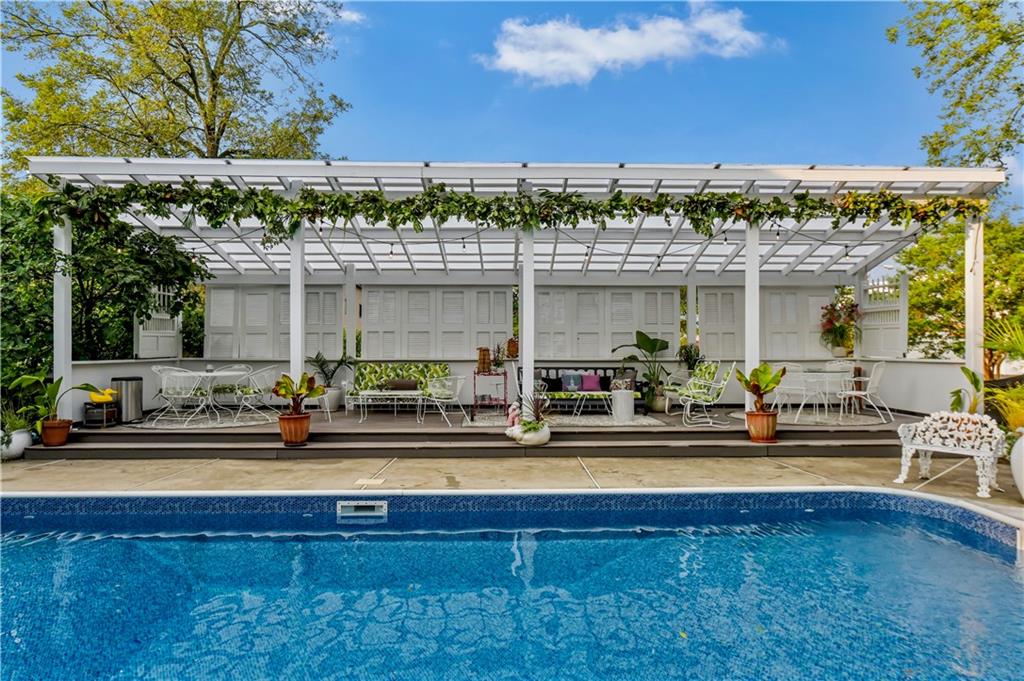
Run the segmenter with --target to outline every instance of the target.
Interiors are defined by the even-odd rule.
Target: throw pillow
[[[600,381],[599,377],[595,374],[584,374],[582,377],[582,386],[581,390],[584,392],[596,392],[601,390]]]

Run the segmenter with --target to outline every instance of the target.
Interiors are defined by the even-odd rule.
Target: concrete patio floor
[[[247,460],[215,459],[14,461],[0,465],[0,492],[42,491],[59,493],[67,491],[154,492],[158,491],[408,489],[433,490],[472,489],[529,489],[662,488],[853,485],[913,489],[972,502],[1018,520],[1024,520],[1024,504],[1015,487],[1006,461],[999,465],[999,481],[1004,491],[994,491],[990,500],[977,499],[974,462],[966,459],[934,459],[931,480],[916,481],[916,461],[907,485],[892,484],[900,463],[892,458],[813,457],[679,458],[550,457],[541,459],[523,458],[389,458],[281,460]]]

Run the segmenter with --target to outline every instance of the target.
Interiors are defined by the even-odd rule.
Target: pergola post
[[[758,225],[748,222],[746,232],[745,255],[744,300],[744,371],[748,374],[760,364],[759,350],[760,346],[760,288],[759,273],[760,265],[759,242],[760,229]],[[753,410],[753,396],[747,392],[745,398],[747,410]]]
[[[355,264],[350,262],[346,266],[345,270],[344,293],[345,298],[343,328],[344,343],[342,351],[345,356],[354,357],[356,353],[356,335],[358,327],[358,315],[357,287],[355,275]]]
[[[63,386],[66,390],[72,384],[72,286],[71,279],[62,265],[58,264],[54,271],[53,286],[53,370],[54,380],[63,379]],[[65,217],[62,222],[54,225],[54,247],[57,252],[70,257],[72,250],[72,225]],[[73,419],[73,401],[69,399],[60,401],[58,408],[58,419]]]
[[[967,368],[983,376],[984,372],[984,261],[983,222],[980,216],[966,219],[965,260],[965,346],[964,355]],[[984,412],[984,404],[982,399],[979,403],[979,412]]]
[[[306,224],[304,219],[289,242],[290,252],[289,293],[289,371],[294,380],[298,380],[305,368],[304,339],[305,281],[304,252],[305,248],[304,235]]]
[[[853,285],[853,302],[862,310],[864,304],[863,295],[864,291],[865,275],[862,271],[855,275]],[[860,334],[854,334],[854,346],[853,353],[854,357],[859,357],[862,351],[861,346],[861,339]]]
[[[697,342],[697,286],[693,283],[686,284],[686,310],[685,331],[687,343],[692,344]]]
[[[532,404],[534,390],[535,334],[534,238],[532,230],[522,230],[521,249],[522,261],[519,297],[519,322],[520,352],[522,368],[522,378],[520,388],[524,409],[523,418],[532,419],[533,415],[528,405]]]

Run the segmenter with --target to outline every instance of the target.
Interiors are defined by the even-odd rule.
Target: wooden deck
[[[104,429],[75,429],[67,446],[59,448],[32,447],[25,453],[29,460],[75,459],[218,458],[294,459],[301,458],[561,457],[570,456],[609,457],[657,456],[690,457],[852,456],[857,457],[898,456],[900,450],[896,427],[913,418],[897,415],[895,423],[856,425],[780,425],[777,444],[751,444],[742,421],[735,419],[728,428],[682,426],[679,415],[654,415],[664,426],[609,426],[561,425],[553,429],[552,442],[541,448],[525,448],[504,437],[502,427],[447,426],[438,414],[430,413],[421,425],[411,413],[376,412],[361,424],[354,413],[336,412],[332,423],[314,413],[310,441],[305,447],[287,448],[281,444],[276,423],[231,428],[172,430],[154,430],[122,425]],[[715,417],[726,421],[735,408],[717,411]]]

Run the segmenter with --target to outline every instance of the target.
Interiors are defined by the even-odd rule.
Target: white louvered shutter
[[[237,300],[238,292],[235,287],[207,287],[206,298],[205,342],[205,357],[213,359],[233,359],[238,357],[238,337]]]

